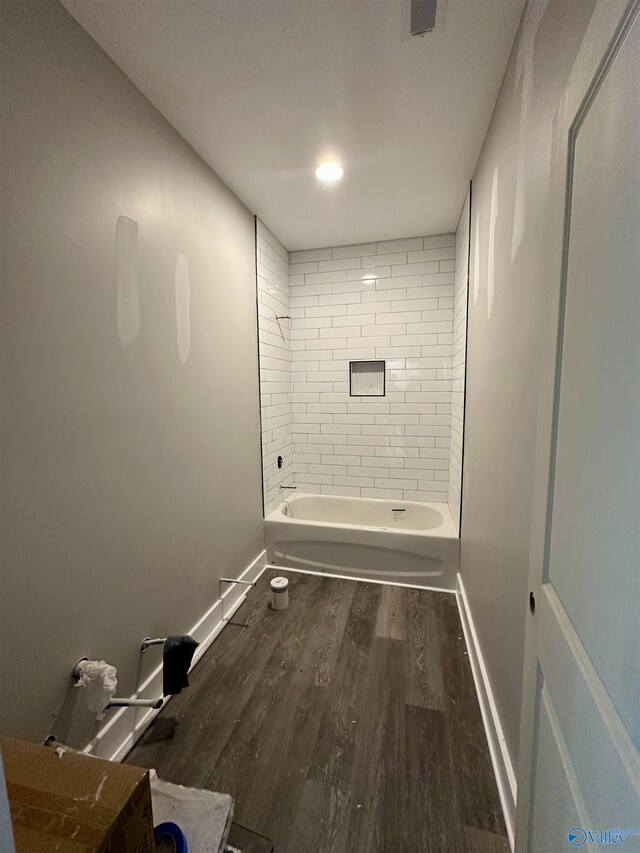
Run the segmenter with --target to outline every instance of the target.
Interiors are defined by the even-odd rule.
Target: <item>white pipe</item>
[[[162,645],[166,642],[166,638],[153,638],[146,637],[143,641],[141,648],[142,653],[146,652],[149,646],[154,645]]]
[[[143,707],[160,708],[164,702],[162,697],[151,699],[119,698],[114,697],[109,703],[108,708],[115,707],[121,707],[136,706]]]

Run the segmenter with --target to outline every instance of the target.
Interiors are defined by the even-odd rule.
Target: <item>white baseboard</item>
[[[517,797],[517,783],[485,665],[475,629],[462,579],[458,573],[456,596],[473,675],[495,775],[511,849],[514,849],[515,816]]]
[[[130,707],[121,709],[114,714],[83,752],[116,761],[122,760],[157,715],[161,709],[143,709]],[[199,644],[194,654],[191,670],[196,665],[245,599],[247,587],[243,585],[229,585],[228,589],[213,604],[188,632]],[[149,698],[162,695],[162,662],[147,679],[142,683],[133,698]],[[257,581],[267,567],[266,551],[262,551],[256,558],[240,575],[238,579],[253,581]],[[171,697],[166,697],[161,707],[165,706]]]

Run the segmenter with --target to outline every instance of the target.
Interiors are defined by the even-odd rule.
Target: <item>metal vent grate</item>
[[[436,25],[436,20],[438,0],[411,0],[411,6],[410,29],[413,36],[418,35],[422,35],[435,29]]]
[[[385,396],[385,361],[357,361],[355,362],[350,362],[350,396]]]

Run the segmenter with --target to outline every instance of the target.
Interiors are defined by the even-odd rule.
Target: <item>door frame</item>
[[[538,393],[539,404],[537,425],[536,458],[529,558],[529,588],[537,600],[543,594],[542,585],[547,577],[552,509],[567,275],[575,138],[629,30],[640,12],[640,0],[631,0],[627,3],[598,0],[560,101],[554,122],[546,236],[545,278],[553,283],[543,343]],[[516,815],[515,849],[519,853],[529,851],[532,827],[531,799],[535,770],[534,736],[537,726],[539,675],[537,660],[538,643],[536,617],[527,609],[519,755],[518,796]]]

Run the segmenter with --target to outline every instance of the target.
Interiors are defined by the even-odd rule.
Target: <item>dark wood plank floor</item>
[[[272,839],[277,853],[492,853],[509,849],[454,595],[290,573],[290,609],[278,613],[269,608],[269,582],[276,572],[268,571],[189,677],[192,685],[167,705],[126,760],[130,763],[156,768],[162,779],[232,794],[236,801],[236,821]]]

